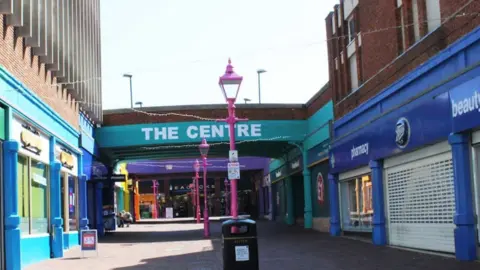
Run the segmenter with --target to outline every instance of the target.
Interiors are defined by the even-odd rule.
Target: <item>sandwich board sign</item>
[[[85,257],[84,254],[85,251],[95,251],[97,256],[98,256],[98,237],[97,230],[93,230],[89,229],[91,230],[81,230],[81,235],[80,239],[81,243],[80,242],[81,247],[82,257]]]

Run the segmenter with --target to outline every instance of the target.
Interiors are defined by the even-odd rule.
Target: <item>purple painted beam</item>
[[[195,159],[184,159],[180,160],[146,160],[129,162],[127,166],[127,171],[131,174],[164,174],[194,172],[193,166]],[[257,157],[239,157],[239,162],[242,170],[261,170],[265,168],[268,163],[269,158]],[[218,171],[227,171],[228,158],[213,158],[208,160],[208,170],[213,172]]]

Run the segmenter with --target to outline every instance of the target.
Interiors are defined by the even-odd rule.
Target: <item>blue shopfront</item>
[[[334,125],[334,140],[331,147],[329,185],[331,219],[330,233],[337,236],[343,231],[364,232],[371,233],[373,243],[379,245],[386,244],[433,251],[455,253],[459,260],[474,260],[477,256],[477,247],[480,242],[478,237],[479,185],[478,175],[480,134],[477,130],[480,126],[480,27],[466,36],[339,120]]]
[[[5,121],[6,131],[2,149],[3,167],[3,190],[4,206],[3,211],[4,219],[3,230],[5,250],[5,268],[9,270],[16,270],[33,263],[54,257],[63,257],[65,239],[70,242],[70,246],[78,243],[78,209],[77,204],[78,176],[81,175],[79,140],[79,132],[64,120],[34,94],[27,89],[5,70],[0,67],[0,86],[1,102],[5,109]]]

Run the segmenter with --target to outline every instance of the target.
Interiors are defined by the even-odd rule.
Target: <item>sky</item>
[[[209,0],[101,0],[102,84],[104,109],[130,108],[130,91],[129,80],[122,75],[128,73],[133,75],[133,103],[142,102],[143,107],[200,104],[220,104],[225,102],[218,84],[219,77],[224,74],[229,56],[236,72],[244,77],[237,101],[243,103],[245,98],[251,99],[250,103],[258,103],[258,69],[266,69],[266,73],[261,74],[261,103],[306,103],[328,80],[328,64],[325,25],[325,18],[339,0],[245,0],[241,1]]]

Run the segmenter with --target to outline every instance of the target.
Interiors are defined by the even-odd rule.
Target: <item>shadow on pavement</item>
[[[108,243],[112,244],[117,243],[123,243],[127,244],[142,243],[165,242],[188,241],[200,240],[204,239],[203,236],[203,229],[199,229],[195,230],[190,230],[168,231],[138,231],[130,230],[132,231],[124,230],[115,232],[99,238],[99,243]]]
[[[445,257],[386,247],[375,246],[369,243],[338,237],[331,237],[327,234],[310,231],[297,227],[290,227],[277,223],[258,222],[260,267],[261,270],[321,270],[370,270],[374,269],[403,270],[419,269],[424,270],[476,270],[480,269],[480,262],[459,262],[452,258]],[[116,270],[153,269],[178,270],[182,269],[195,270],[211,270],[222,269],[222,261],[220,233],[220,226],[213,226],[216,227],[212,242],[213,250],[198,251],[189,253],[188,250],[183,250],[178,254],[174,255],[164,252],[155,258],[144,259],[134,266],[114,268]],[[171,240],[177,240],[181,237],[187,240],[189,236],[171,236]],[[198,231],[193,234],[198,238]]]

